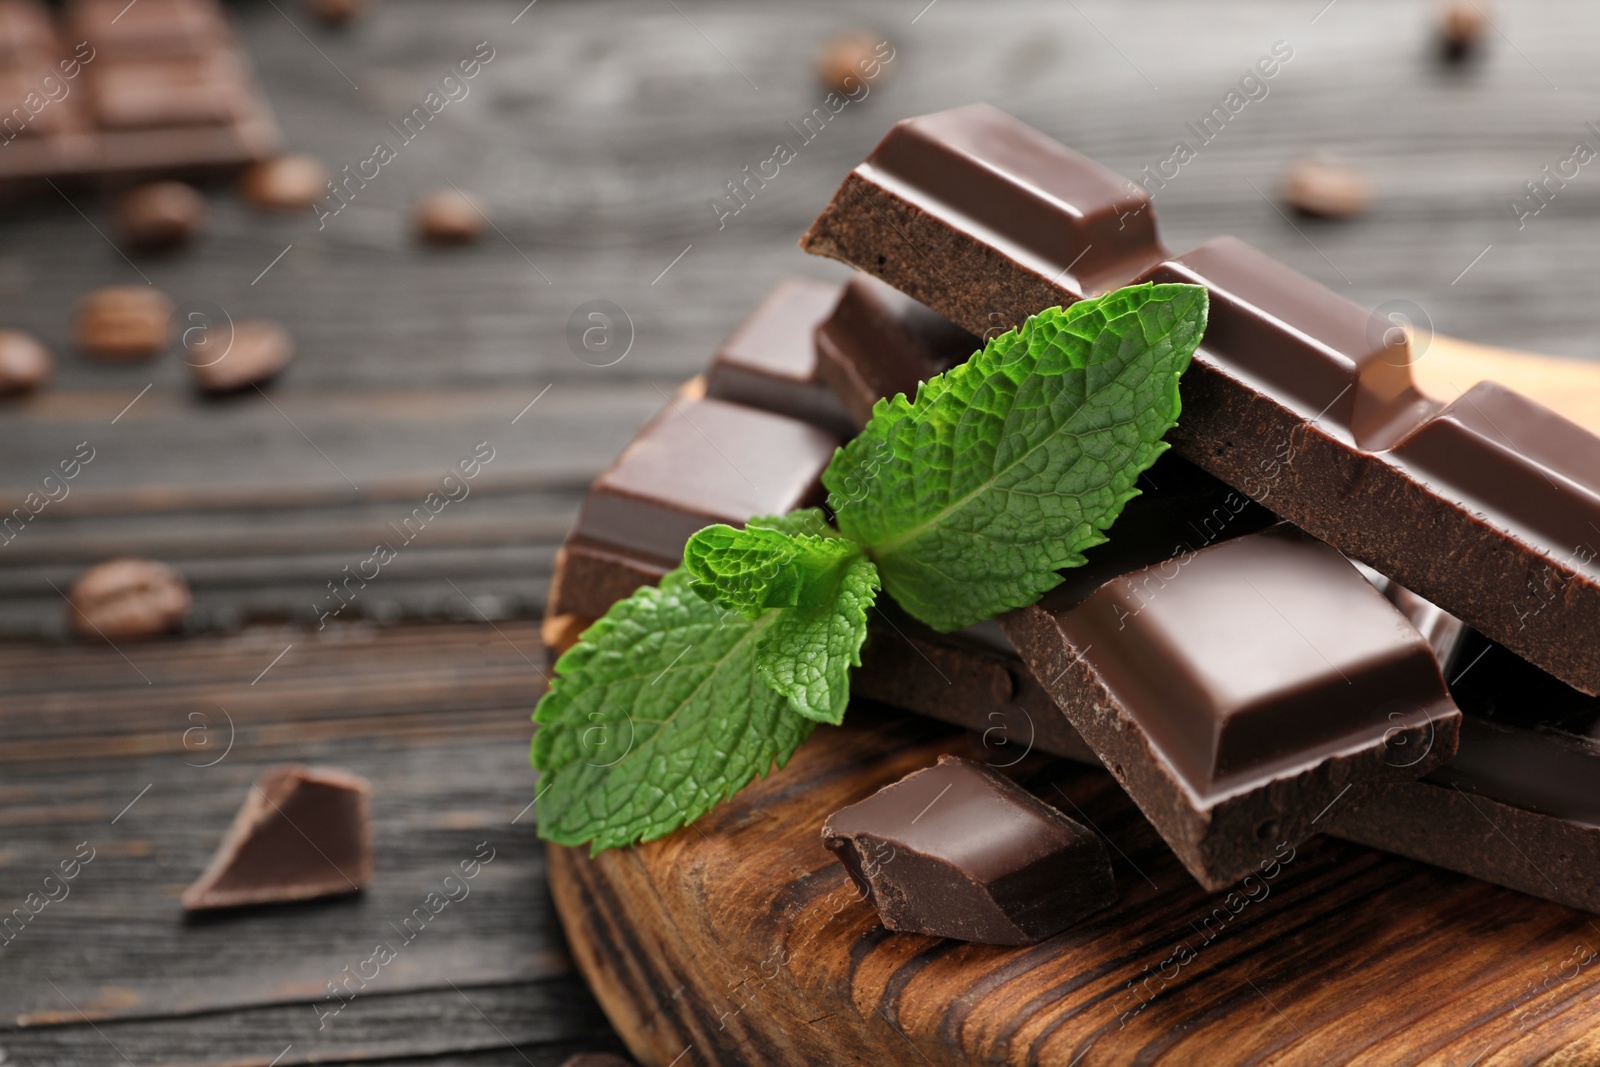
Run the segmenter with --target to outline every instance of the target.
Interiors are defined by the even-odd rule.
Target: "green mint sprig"
[[[1161,439],[1180,414],[1178,382],[1204,332],[1208,303],[1202,286],[1146,284],[1041,313],[991,341],[966,363],[923,384],[913,402],[902,395],[879,401],[865,430],[838,452],[822,477],[838,529],[817,509],[701,530],[687,542],[684,566],[615,605],[555,665],[556,676],[536,710],[531,762],[543,775],[537,799],[539,833],[549,841],[599,850],[654,839],[687,824],[774,766],[782,768],[817,723],[840,723],[848,701],[848,669],[859,665],[867,618],[881,584],[912,615],[940,630],[954,630],[1032,602],[1062,580],[1056,571],[1080,565],[1134,495],[1136,478],[1168,447]]]

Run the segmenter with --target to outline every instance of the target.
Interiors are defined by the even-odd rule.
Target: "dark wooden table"
[[[50,391],[0,410],[0,513],[87,440],[96,457],[61,499],[0,550],[0,730],[0,911],[16,907],[50,867],[87,839],[98,851],[70,898],[45,910],[0,955],[0,1049],[22,1064],[393,1061],[556,1064],[566,1050],[610,1040],[554,933],[529,814],[526,717],[542,685],[535,627],[553,553],[586,483],[775,281],[789,273],[841,278],[838,267],[803,257],[794,242],[843,175],[896,118],[984,98],[1129,175],[1159,162],[1278,40],[1294,57],[1156,197],[1166,236],[1178,248],[1230,231],[1362,302],[1476,341],[1592,358],[1600,176],[1586,166],[1520,227],[1509,204],[1583,140],[1600,147],[1600,71],[1591,60],[1600,16],[1579,1],[1498,5],[1483,64],[1456,74],[1431,61],[1431,4],[1387,0],[1077,3],[896,0],[739,6],[694,0],[385,2],[348,32],[327,32],[281,0],[233,9],[290,144],[339,168],[360,161],[481,40],[495,50],[484,71],[333,218],[259,216],[216,188],[211,235],[182,256],[127,259],[106,240],[110,199],[91,190],[7,207],[0,217],[0,325],[35,331],[56,349],[61,367]],[[282,758],[339,763],[375,779],[380,878],[364,899],[184,924],[174,894],[200,868],[255,772]],[[90,364],[69,349],[71,306],[84,289],[149,280],[187,308],[280,319],[296,334],[301,358],[268,394],[209,404],[192,395],[177,357],[125,368]],[[188,637],[121,650],[65,643],[60,591],[87,564],[124,552],[167,559],[189,576],[198,598]],[[873,27],[897,48],[886,73],[720,229],[711,203],[821,103],[812,54],[833,32]],[[324,1030],[314,1008],[330,981],[482,839],[500,856],[475,893]],[[1363,164],[1380,194],[1369,216],[1341,226],[1290,222],[1274,203],[1283,163],[1321,148]],[[320,633],[329,588],[483,440],[495,450],[486,471]],[[449,181],[483,196],[499,228],[477,247],[429,252],[408,236],[413,197]],[[622,361],[600,368],[577,357],[566,332],[575,308],[603,298],[627,312],[633,343]],[[213,754],[230,715],[236,742],[222,763],[199,769]]]

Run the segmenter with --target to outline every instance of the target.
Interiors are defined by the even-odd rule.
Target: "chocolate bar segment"
[[[596,619],[615,600],[681,564],[684,543],[699,529],[718,522],[739,526],[754,516],[779,515],[823,502],[820,477],[840,442],[833,435],[796,420],[714,399],[678,396],[647,426],[591,488],[564,551],[565,569],[552,594],[551,614],[574,614]],[[639,578],[597,582],[592,572],[612,571],[611,562],[620,561]]]
[[[1418,782],[1405,785],[1363,807],[1341,812],[1329,822],[1337,835],[1581,909],[1600,913],[1600,700],[1581,693],[1471,630],[1463,632],[1447,667],[1456,700],[1464,712],[1457,756]]]
[[[822,830],[824,841],[876,907],[885,926],[892,930],[997,945],[1031,944],[1052,936],[1116,899],[1108,853],[1098,836],[990,769],[964,759],[943,755],[935,766],[914,773],[829,817]]]
[[[984,343],[977,337],[870,275],[858,273],[845,287],[827,318],[814,331],[819,374],[839,396],[851,420],[852,433],[865,426],[878,399],[903,393],[914,399],[919,384],[969,359]]]
[[[44,182],[110,175],[226,172],[277,152],[280,137],[264,100],[254,84],[246,57],[216,0],[76,0],[63,11],[59,36],[47,9],[23,0],[0,3],[0,88],[11,110],[0,117],[0,188],[48,189]]]
[[[1166,256],[1156,237],[1154,209],[1145,191],[989,105],[978,104],[900,122],[850,175],[802,239],[806,251],[839,259],[878,277],[977,334],[1012,328],[1036,311],[1122,286]]]
[[[1091,219],[1123,218],[1130,204],[1104,171],[990,109],[964,109],[901,123],[851,175],[802,241],[806,250],[839,258],[873,274],[974,331],[1019,324],[1029,315],[1123,281],[1180,281],[1206,285],[1212,296],[1209,329],[1182,384],[1185,414],[1168,437],[1174,450],[1324,541],[1373,567],[1582,691],[1600,694],[1600,535],[1590,529],[1600,485],[1595,438],[1558,416],[1495,386],[1478,386],[1444,412],[1411,384],[1409,351],[1398,332],[1335,294],[1230,238],[1167,262],[1111,271],[1089,282],[1081,267],[1050,274],[1014,236],[1019,231],[1070,233]],[[1098,252],[1119,264],[1137,264],[1160,251],[1151,230],[1133,225],[1097,230]],[[1073,189],[1080,200],[1018,193],[1036,186],[1047,159],[1058,190]],[[989,201],[1005,205],[1006,224],[971,225]],[[917,159],[937,173],[879,160]],[[1086,246],[1061,236],[1063,250]]]
[[[793,417],[813,424],[840,437],[853,436],[856,428],[846,413],[838,395],[820,379],[817,349],[810,338],[839,300],[839,286],[797,277],[781,282],[718,349],[706,374],[706,396]]]
[[[1112,579],[1077,605],[1048,594],[1039,604],[1010,613],[1002,622],[1036,675],[1194,876],[1213,891],[1248,873],[1274,844],[1298,842],[1318,831],[1317,820],[1331,804],[1359,805],[1393,784],[1422,776],[1453,755],[1460,719],[1427,641],[1339,553],[1283,525]]]

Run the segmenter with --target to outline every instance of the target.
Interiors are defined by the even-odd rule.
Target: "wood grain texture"
[[[1032,757],[1007,771],[1064,812],[1091,824],[1110,841],[1121,899],[1112,908],[1035,947],[1006,949],[886,932],[819,839],[826,815],[950,751],[982,760],[987,754],[971,735],[858,707],[844,728],[821,728],[786,768],[668,839],[597,856],[550,846],[552,887],[581,969],[635,1055],[648,1065],[697,1064],[1109,1065],[1114,1064],[1515,1064],[1589,1061],[1600,1024],[1600,967],[1576,962],[1600,944],[1594,917],[1350,844],[1320,838],[1281,853],[1284,862],[1228,895],[1204,895],[1108,775],[1081,765]]]
[[[321,633],[258,626],[232,637],[190,637],[120,646],[0,644],[0,915],[13,921],[0,938],[0,1049],[11,1063],[76,1065],[237,1063],[390,1062],[401,1058],[512,1054],[512,1062],[556,1063],[573,1051],[616,1047],[602,1017],[574,971],[543,885],[545,860],[526,807],[536,787],[527,760],[530,711],[542,689],[543,649],[534,623],[380,627],[334,624]],[[356,897],[186,919],[176,896],[204,866],[261,768],[285,760],[344,767],[371,779],[376,871],[371,888]],[[81,841],[95,850],[65,895],[19,926],[12,912]],[[461,894],[403,940],[399,928],[486,841],[495,856]],[[379,941],[399,948],[394,960],[342,999],[327,989],[370,958]]]

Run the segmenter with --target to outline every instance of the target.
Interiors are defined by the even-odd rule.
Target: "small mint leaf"
[[[762,678],[800,715],[819,722],[840,723],[848,703],[848,669],[860,664],[860,649],[866,637],[866,615],[879,587],[876,569],[855,542],[836,536],[823,524],[820,511],[777,519],[753,520],[743,531],[722,524],[703,529],[692,536],[685,550],[685,564],[694,592],[750,620],[761,619],[767,627],[758,642],[755,666]]]
[[[709,603],[689,590],[689,574],[681,568],[616,604],[556,663],[556,676],[536,709],[531,761],[541,773],[537,809],[539,836],[567,846],[590,842],[593,852],[660,837],[690,822],[774,766],[782,767],[813,727],[758,675],[755,664],[757,645],[778,612],[753,622]]]
[[[1179,415],[1178,381],[1200,340],[1206,322],[1207,292],[1200,286],[1145,284],[1043,312],[990,342],[966,363],[923,384],[914,402],[902,396],[879,401],[865,430],[837,453],[823,476],[840,532],[866,546],[887,590],[911,614],[939,630],[952,631],[1032,602],[1060,581],[1056,570],[1083,565],[1083,550],[1098,545],[1128,499],[1136,495],[1135,480],[1168,447],[1160,440]]]
[[[786,697],[792,710],[810,720],[837,725],[842,721],[849,699],[849,668],[861,665],[860,650],[867,636],[867,611],[872,605],[879,587],[877,568],[857,551],[837,578],[832,597],[820,607],[809,609],[798,607],[781,610],[759,642],[755,662],[761,677],[776,691]]]
[[[842,567],[861,555],[860,547],[844,538],[788,533],[755,524],[741,530],[719,524],[702,529],[691,537],[685,548],[684,565],[691,575],[691,588],[702,597],[754,620],[766,609],[796,607],[815,608],[829,604]]]

